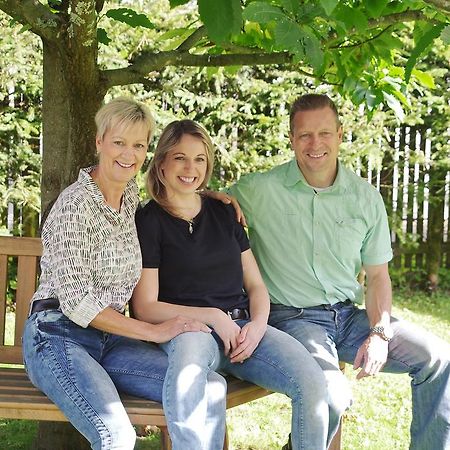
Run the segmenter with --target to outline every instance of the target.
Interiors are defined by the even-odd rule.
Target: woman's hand
[[[167,320],[161,323],[152,325],[152,336],[148,340],[153,342],[160,343],[166,342],[180,334],[186,332],[193,332],[200,331],[208,333],[212,331],[207,325],[197,320],[188,318],[181,316],[177,316],[177,317]]]
[[[258,322],[250,321],[242,327],[238,341],[238,346],[234,349],[230,355],[230,361],[233,363],[242,363],[251,356],[256,348],[263,337],[267,328],[267,324],[263,322]]]
[[[224,352],[226,356],[228,355],[231,350],[235,349],[238,345],[238,339],[241,332],[241,328],[224,312],[218,309],[212,324],[215,331],[221,339],[224,345]]]
[[[223,202],[225,204],[231,204],[234,208],[236,213],[236,217],[237,221],[241,223],[242,226],[246,227],[247,225],[245,217],[243,212],[236,198],[230,195],[223,192],[219,192],[215,191],[205,190],[201,194]]]

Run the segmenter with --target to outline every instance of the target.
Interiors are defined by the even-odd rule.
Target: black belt
[[[336,304],[322,304],[315,306],[306,308],[309,309],[323,309],[327,310],[339,308],[346,306],[352,305],[353,303],[351,300],[347,299],[347,300],[335,303]]]
[[[59,309],[60,307],[60,303],[58,299],[54,298],[47,298],[49,299],[45,299],[35,300],[33,303],[31,307],[30,315],[36,312],[39,312],[47,310]]]
[[[236,308],[233,309],[228,311],[225,311],[232,320],[245,320],[250,318],[250,315],[248,309]]]

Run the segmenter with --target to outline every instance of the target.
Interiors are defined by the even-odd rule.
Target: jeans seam
[[[298,401],[301,412],[299,415],[300,422],[298,431],[300,436],[301,449],[304,449],[304,434],[303,430],[304,426],[303,416],[305,413],[303,406],[302,397],[301,392],[302,392],[301,388],[295,380],[284,371],[272,360],[265,358],[260,357],[257,353],[253,353],[250,358],[255,358],[260,360],[267,364],[269,364],[278,371],[281,375],[285,377],[285,379],[289,381],[289,384],[294,385],[298,394],[298,399],[294,400],[291,396],[291,401]]]

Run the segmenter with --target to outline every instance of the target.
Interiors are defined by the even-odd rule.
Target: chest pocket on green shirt
[[[359,258],[360,253],[367,230],[366,229],[365,222],[361,219],[355,218],[342,217],[336,218],[335,227],[335,246],[339,256],[343,258]]]

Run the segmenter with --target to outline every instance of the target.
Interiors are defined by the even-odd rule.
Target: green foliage
[[[40,47],[37,39],[28,33],[22,33],[21,25],[9,26],[6,18],[1,14],[0,19],[1,35],[0,59],[3,63],[0,73],[0,211],[1,223],[6,225],[6,207],[9,202],[14,203],[17,213],[19,209],[28,214],[37,215],[40,207],[40,159],[39,139],[41,123],[41,110],[42,74],[40,66]],[[24,231],[22,225],[16,225],[12,232],[19,235]],[[22,44],[19,48],[15,47],[18,41]]]
[[[156,26],[150,21],[146,15],[137,13],[134,10],[126,8],[118,8],[116,9],[111,9],[106,12],[106,16],[111,18],[115,20],[126,24],[134,28],[138,27],[142,27],[152,29]]]
[[[229,40],[232,35],[239,33],[242,23],[242,13],[240,0],[216,0],[212,3],[208,0],[198,0],[198,8],[200,16],[208,31],[208,34],[215,43],[220,44]]]
[[[410,76],[419,56],[423,54],[432,44],[436,38],[440,36],[441,33],[445,27],[445,24],[438,25],[428,25],[428,30],[422,35],[420,39],[417,43],[408,60],[406,64],[405,71],[405,81],[409,83]]]

